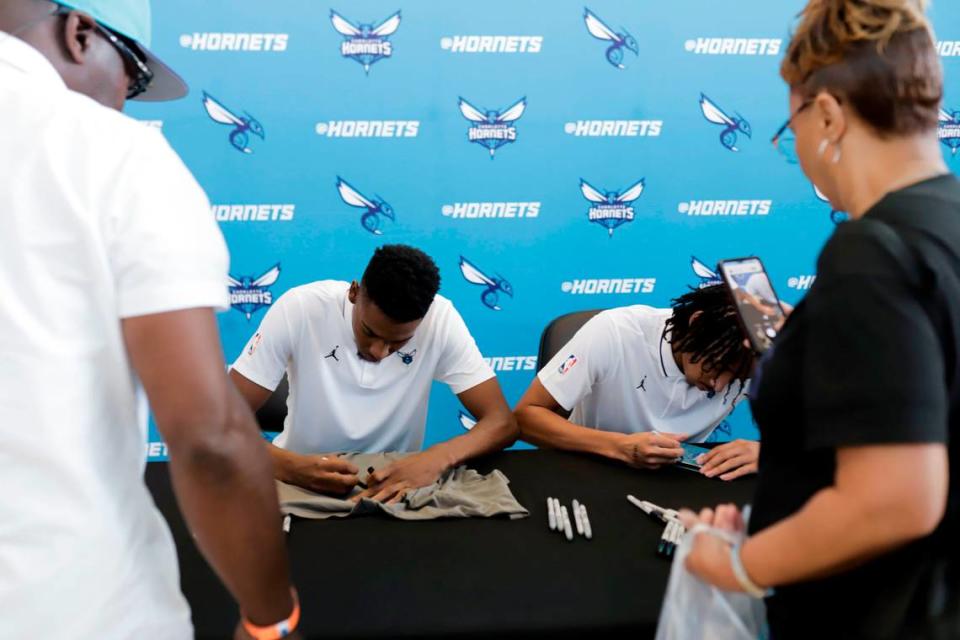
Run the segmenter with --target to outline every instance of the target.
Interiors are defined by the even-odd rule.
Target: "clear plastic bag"
[[[702,525],[698,525],[685,534],[675,553],[668,585],[657,628],[656,640],[765,640],[769,637],[764,602],[743,593],[727,592],[705,583],[685,569],[685,561],[692,548],[694,538],[699,533],[719,536],[735,544],[738,538],[734,534]]]

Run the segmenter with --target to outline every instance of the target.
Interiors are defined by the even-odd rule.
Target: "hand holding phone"
[[[770,348],[786,316],[768,275],[758,257],[748,257],[721,261],[718,265],[718,270],[737,310],[739,322],[755,352],[762,353]]]

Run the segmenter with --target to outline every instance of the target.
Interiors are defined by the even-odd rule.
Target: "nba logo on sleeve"
[[[571,354],[560,366],[558,369],[559,375],[565,375],[577,364],[578,360],[575,355]]]

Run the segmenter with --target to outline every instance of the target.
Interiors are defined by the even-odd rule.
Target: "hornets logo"
[[[395,33],[400,26],[401,16],[398,11],[377,25],[369,24],[355,24],[331,9],[331,21],[335,30],[345,38],[340,47],[340,52],[343,57],[354,60],[363,66],[365,73],[369,74],[371,66],[382,59],[391,57],[393,53],[392,44],[387,38]]]
[[[698,288],[702,289],[711,286],[722,284],[722,280],[718,274],[704,263],[692,256],[691,259],[691,267],[694,273],[700,280]]]
[[[382,235],[381,226],[381,218],[386,218],[394,222],[395,216],[393,208],[379,196],[368,198],[338,176],[336,185],[341,199],[348,205],[365,210],[361,217],[361,224],[366,230],[375,235]]]
[[[956,158],[960,149],[960,110],[956,110],[952,112],[948,112],[944,109],[940,109],[938,121],[938,138],[951,152],[951,157]]]
[[[635,55],[639,55],[639,48],[636,39],[624,29],[618,32],[609,27],[593,12],[585,7],[584,20],[588,31],[594,38],[611,43],[606,52],[606,59],[610,64],[619,69],[624,69],[623,59],[625,50],[630,51]]]
[[[738,132],[743,134],[749,138],[753,135],[749,122],[738,113],[730,117],[726,112],[708,98],[705,94],[701,93],[700,100],[701,111],[708,122],[723,127],[719,137],[722,145],[727,149],[733,152],[740,151],[737,147]]]
[[[203,95],[203,105],[209,117],[215,122],[233,127],[233,129],[229,135],[229,140],[232,146],[239,151],[249,155],[253,150],[249,147],[249,135],[252,134],[265,140],[265,132],[259,121],[245,111],[243,116],[236,114],[210,95],[204,90]]]
[[[260,309],[271,305],[273,301],[272,293],[268,289],[278,280],[280,273],[280,264],[278,263],[257,278],[247,276],[235,277],[231,275],[228,277],[230,301],[231,307],[243,313],[249,321],[254,313]]]
[[[397,351],[396,353],[400,358],[403,364],[408,366],[412,364],[417,351],[415,348],[413,351],[409,352]]]
[[[496,311],[502,310],[499,304],[499,294],[502,293],[513,298],[513,290],[511,284],[501,276],[489,276],[461,255],[460,264],[461,273],[467,282],[484,287],[481,299],[482,303],[490,309]]]
[[[631,186],[621,192],[611,191],[601,192],[581,178],[580,185],[581,193],[586,199],[595,204],[588,210],[588,218],[591,223],[595,223],[607,229],[610,238],[612,237],[615,229],[624,224],[634,220],[635,214],[632,203],[640,197],[644,188],[644,179],[641,179]]]
[[[526,107],[526,98],[522,98],[509,107],[501,111],[489,110],[484,111],[472,105],[461,97],[459,101],[459,108],[463,116],[472,123],[468,131],[468,140],[487,149],[492,160],[497,149],[506,144],[515,142],[517,138],[517,130],[513,123],[523,115]]]

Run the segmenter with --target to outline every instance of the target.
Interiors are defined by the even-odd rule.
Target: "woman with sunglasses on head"
[[[817,282],[791,315],[770,352],[759,363],[751,396],[762,440],[758,485],[745,541],[733,546],[707,531],[697,535],[686,566],[703,580],[724,589],[765,597],[772,638],[951,638],[960,636],[960,569],[956,544],[960,543],[960,280],[960,185],[944,164],[937,137],[938,110],[942,96],[942,74],[923,0],[811,0],[803,11],[780,71],[790,90],[790,126],[796,137],[796,151],[803,171],[839,210],[847,211],[851,220],[839,226],[820,253]],[[720,529],[744,530],[744,519],[733,504],[686,515],[688,527],[699,521]]]

